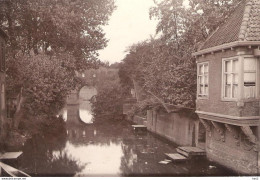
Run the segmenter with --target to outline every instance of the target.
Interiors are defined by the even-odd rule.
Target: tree
[[[115,7],[113,0],[102,0],[98,1],[92,0],[85,1],[77,0],[72,1],[68,0],[48,0],[44,1],[32,0],[8,0],[0,2],[0,24],[5,31],[9,34],[10,38],[8,49],[14,58],[18,52],[29,53],[33,50],[36,55],[39,51],[48,52],[48,50],[52,50],[54,52],[68,52],[76,58],[76,64],[78,69],[85,68],[88,64],[86,62],[96,60],[98,55],[97,50],[104,48],[107,42],[103,35],[105,35],[102,29],[103,25],[107,24],[108,19]]]
[[[146,91],[147,92],[160,99],[165,103],[170,103],[175,105],[179,105],[191,108],[195,108],[196,86],[196,65],[194,57],[192,57],[191,53],[197,50],[200,43],[204,41],[216,28],[218,26],[225,21],[225,20],[241,0],[189,0],[190,7],[184,7],[183,0],[167,0],[155,1],[156,6],[150,9],[150,17],[158,19],[159,21],[156,32],[161,33],[161,37],[156,40],[152,39],[138,44],[131,47],[127,56],[123,61],[124,62],[120,71],[119,70],[122,84],[126,86],[126,83],[133,79],[137,80]]]
[[[43,1],[35,0],[6,0],[0,2],[0,27],[8,33],[9,37],[7,48],[7,89],[12,89],[20,93],[18,106],[18,110],[23,109],[27,115],[36,116],[52,116],[56,114],[58,110],[62,108],[68,94],[72,89],[76,88],[79,83],[75,72],[84,70],[91,67],[95,68],[99,63],[97,51],[104,48],[107,42],[103,31],[102,26],[107,24],[110,15],[115,8],[113,0],[90,0],[86,1],[78,0],[47,0]]]
[[[118,68],[101,67],[98,71],[97,75],[98,79],[96,83],[97,95],[92,100],[92,111],[95,119],[94,123],[98,123],[103,122],[107,120],[111,121],[112,120],[120,120],[122,119],[123,111],[123,101],[125,98],[123,94],[124,92],[119,82],[118,72]]]
[[[185,27],[185,9],[183,5],[183,0],[171,0],[159,1],[154,0],[156,7],[152,7],[150,10],[150,16],[159,20],[158,25],[157,23],[156,33],[162,32],[163,36],[162,38],[167,42],[174,42],[174,45],[176,49],[178,49],[182,34],[184,33]]]
[[[187,107],[195,107],[196,73],[196,69],[193,63],[189,60],[180,58],[174,54],[177,51],[172,51],[172,47],[166,44],[161,38],[156,40],[152,39],[150,41],[146,41],[132,46],[131,50],[123,61],[123,64],[121,70],[121,76],[122,82],[129,77],[129,81],[134,80],[138,82],[148,94],[148,99],[151,94],[156,96],[160,98],[164,103],[170,103],[176,105],[181,105]],[[121,83],[125,86],[126,83]]]
[[[155,18],[159,20],[157,27],[157,33],[162,32],[162,39],[164,39],[166,43],[176,47],[175,48],[180,56],[190,56],[192,52],[196,51],[201,43],[221,24],[227,19],[239,2],[244,0],[189,0],[189,7],[184,7],[183,0],[164,0],[159,2],[155,1],[156,6],[150,9],[150,17]]]

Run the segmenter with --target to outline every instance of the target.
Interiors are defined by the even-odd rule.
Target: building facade
[[[0,142],[2,142],[2,137],[3,139],[6,133],[5,131],[6,121],[6,114],[5,89],[5,52],[5,47],[7,35],[5,33],[1,28],[0,31]]]
[[[197,62],[197,92],[196,111],[203,126],[197,127],[206,129],[205,140],[206,138],[205,147],[208,158],[236,171],[247,174],[256,174],[258,167],[258,151],[257,147],[258,141],[257,134],[260,115],[260,19],[260,1],[256,0],[246,0],[240,3],[229,19],[214,32],[209,37],[200,48],[199,51],[193,54],[196,58]]]

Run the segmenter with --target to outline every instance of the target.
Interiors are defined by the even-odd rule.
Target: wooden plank
[[[165,155],[169,158],[174,161],[185,161],[187,158],[178,153],[165,153]]]
[[[16,159],[23,153],[20,151],[18,152],[8,152],[1,154],[0,155],[0,159],[4,160],[7,159]]]
[[[189,157],[189,153],[182,150],[178,148],[176,148],[177,152],[182,155],[186,157]]]
[[[147,129],[147,127],[143,125],[132,125],[133,129],[136,131],[140,130],[141,131],[146,131]]]
[[[179,153],[187,157],[196,156],[202,156],[206,155],[205,149],[204,151],[203,149],[196,147],[191,147],[185,146],[187,147],[179,147],[176,149],[178,153]]]
[[[148,128],[146,126],[142,125],[132,125],[132,127],[137,128]]]
[[[178,147],[178,148],[183,150],[187,152],[194,153],[203,153],[206,151],[202,149],[197,147]]]

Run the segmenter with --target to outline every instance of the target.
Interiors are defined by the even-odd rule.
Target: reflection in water
[[[93,175],[112,175],[116,176],[121,174],[120,169],[121,162],[121,158],[123,154],[121,146],[111,142],[107,145],[97,145],[93,144],[77,146],[67,142],[65,149],[65,151],[68,151],[70,156],[84,164],[85,164],[85,166],[81,171],[76,174],[76,176]]]
[[[61,114],[65,121],[67,121],[67,119],[72,120],[72,118],[76,122],[78,121],[77,117],[78,118],[83,122],[87,124],[92,124],[93,122],[93,118],[91,110],[91,106],[90,99],[98,93],[94,87],[90,87],[84,86],[79,92],[79,105],[69,105],[62,110]]]
[[[85,123],[89,124],[93,123],[93,117],[91,111],[91,105],[89,100],[95,95],[97,94],[96,88],[92,87],[89,87],[85,86],[80,90],[79,95],[79,104],[80,102],[79,109],[79,116],[81,120]]]
[[[79,106],[79,116],[82,121],[87,124],[89,124],[93,123],[93,117],[91,111],[91,105],[89,101],[82,101]]]
[[[50,135],[42,137],[34,137],[24,145],[23,155],[19,169],[23,170],[33,176],[201,176],[217,176],[238,175],[205,159],[201,159],[182,163],[159,164],[158,162],[165,159],[164,153],[175,153],[177,146],[150,133],[140,134],[134,133],[130,123],[122,120],[120,121],[103,120],[102,123],[98,123],[86,124],[79,119],[79,114],[81,107],[86,107],[81,103],[87,102],[82,100],[80,105],[75,105],[67,106],[65,111],[67,116],[65,131],[57,131],[55,135]],[[209,168],[215,166],[217,168]]]
[[[67,119],[67,109],[65,108],[63,109],[61,115],[62,113],[62,117],[66,123]]]
[[[67,132],[62,136],[66,139],[53,138],[49,137],[40,140],[34,138],[33,143],[26,143],[24,151],[24,157],[22,161],[20,169],[32,175],[47,176],[52,176],[56,175],[63,176],[197,176],[201,175],[208,176],[212,175],[217,176],[237,175],[205,159],[201,159],[184,163],[171,163],[166,165],[157,163],[165,158],[164,153],[174,153],[177,146],[149,133],[143,134],[135,134],[132,129],[130,123],[123,121],[124,122],[105,123],[101,125],[91,124],[92,125],[70,123],[68,118],[67,125]],[[209,168],[215,166],[217,168]]]

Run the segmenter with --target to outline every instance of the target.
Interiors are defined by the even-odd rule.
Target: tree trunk
[[[144,91],[143,88],[139,85],[141,84],[137,84],[139,83],[133,79],[132,79],[136,95],[136,98],[138,102],[144,100],[145,98]]]
[[[19,124],[23,115],[23,112],[21,110],[22,104],[24,100],[24,98],[22,94],[23,94],[23,88],[21,88],[20,93],[18,96],[17,101],[17,106],[15,114],[13,120],[13,128],[17,130],[19,126]]]

